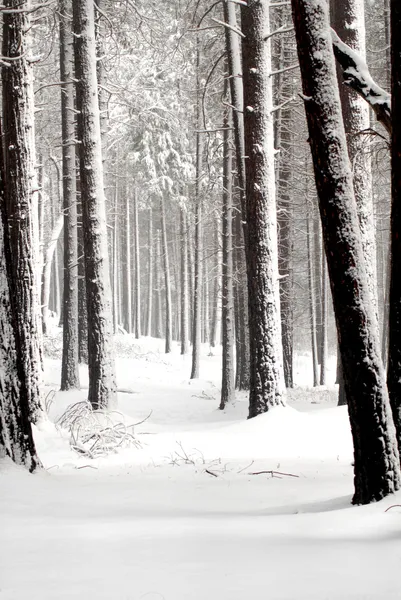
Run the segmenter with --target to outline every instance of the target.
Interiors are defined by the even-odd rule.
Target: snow
[[[164,341],[120,336],[116,345],[123,356],[116,361],[120,417],[128,424],[152,415],[134,430],[142,448],[132,447],[92,461],[69,450],[68,433],[57,431],[52,424],[70,404],[86,399],[87,391],[57,393],[47,422],[34,432],[44,470],[32,476],[4,459],[0,464],[0,600],[89,598],[94,599],[235,600],[271,598],[275,600],[399,599],[398,571],[401,558],[401,508],[385,509],[401,501],[401,493],[371,506],[354,507],[350,504],[353,488],[351,436],[346,408],[335,407],[335,359],[330,360],[330,386],[321,390],[310,390],[311,372],[309,355],[297,354],[295,369],[296,389],[290,392],[287,407],[277,407],[256,419],[246,420],[247,408],[246,394],[240,394],[224,412],[218,410],[221,351],[202,346],[201,380],[189,380],[190,356],[180,357],[178,344],[171,355],[163,355]],[[49,389],[57,389],[60,371],[59,359],[46,359],[46,381]],[[282,472],[287,475],[250,474],[265,470]],[[81,382],[87,387],[87,373],[81,371]]]

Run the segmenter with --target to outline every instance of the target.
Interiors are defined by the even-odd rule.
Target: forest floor
[[[352,445],[346,408],[337,408],[335,385],[319,390],[310,389],[309,357],[296,356],[296,389],[290,393],[287,406],[247,422],[247,395],[239,393],[234,404],[219,412],[220,357],[204,347],[199,381],[189,381],[190,357],[180,357],[178,345],[171,356],[164,356],[162,341],[152,340],[135,341],[126,336],[118,341],[120,357],[117,362],[118,409],[113,422],[136,423],[150,417],[134,429],[140,447],[126,447],[113,454],[92,459],[70,449],[68,433],[53,426],[68,405],[85,400],[87,376],[82,370],[83,389],[78,392],[56,393],[47,421],[34,431],[44,470],[32,476],[3,459],[0,466],[0,600],[58,600],[75,598],[89,600],[351,600],[401,600],[399,572],[401,561],[401,508],[385,509],[401,502],[401,493],[365,508],[350,506],[353,488]],[[60,360],[46,358],[46,383],[50,391],[59,387]],[[263,470],[282,473],[255,474]]]

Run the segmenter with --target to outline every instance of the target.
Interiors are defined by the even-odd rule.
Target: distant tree
[[[344,380],[354,446],[355,492],[352,503],[365,504],[380,499],[398,489],[401,482],[400,467],[383,367],[380,356],[380,344],[376,317],[367,277],[353,187],[351,168],[348,157],[338,89],[336,83],[335,63],[330,40],[328,7],[327,0],[292,0],[293,13],[303,85],[303,90],[325,246],[338,334]]]

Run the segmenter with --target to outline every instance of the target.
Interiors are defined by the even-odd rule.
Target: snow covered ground
[[[134,429],[141,448],[129,447],[107,457],[89,458],[70,450],[68,432],[56,430],[52,424],[69,405],[85,399],[86,391],[57,393],[50,410],[50,421],[34,433],[45,470],[32,476],[4,460],[0,465],[0,600],[100,599],[115,600],[285,600],[400,600],[399,567],[401,563],[401,508],[385,509],[401,502],[401,494],[367,507],[352,507],[352,446],[346,409],[336,407],[334,385],[318,392],[309,389],[311,375],[307,357],[297,356],[296,381],[299,387],[290,394],[289,405],[247,422],[247,396],[239,394],[235,403],[224,412],[218,411],[220,358],[204,347],[200,381],[189,381],[190,357],[181,357],[177,346],[173,355],[166,357],[158,340],[142,340],[140,344],[127,338],[118,365],[119,408],[113,419],[129,425],[150,417]],[[60,361],[46,360],[46,378],[49,389],[58,389]],[[251,474],[262,471],[276,471],[280,474]],[[87,381],[82,371],[83,388]]]

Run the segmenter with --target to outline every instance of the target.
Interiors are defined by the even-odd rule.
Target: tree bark
[[[392,190],[391,225],[391,276],[389,301],[390,305],[389,330],[389,347],[387,380],[393,417],[397,434],[398,446],[401,452],[401,259],[401,125],[401,5],[393,0],[391,4],[391,55],[392,77],[392,128],[391,151]]]
[[[1,341],[0,351],[0,455],[9,456],[16,464],[23,465],[32,472],[40,465],[35,448],[30,420],[31,414],[31,408],[29,404],[29,393],[19,338],[19,330],[16,318],[18,307],[10,285],[13,276],[12,259],[5,203],[5,167],[2,147],[0,144],[0,337]]]
[[[352,503],[365,504],[382,498],[400,488],[400,468],[383,368],[380,356],[380,346],[376,317],[366,274],[350,165],[348,156],[339,95],[336,83],[335,63],[329,33],[328,5],[326,0],[292,0],[293,12],[311,147],[331,286],[354,446],[355,492]]]
[[[11,285],[11,294],[15,301],[15,320],[18,332],[17,340],[19,355],[21,362],[21,383],[27,395],[30,421],[35,423],[39,420],[43,410],[41,403],[41,345],[39,297],[40,276],[38,272],[38,210],[35,186],[35,171],[34,133],[33,80],[29,41],[30,21],[29,17],[30,1],[6,0],[3,6],[11,11],[3,13],[3,55],[8,65],[2,68],[5,181],[5,191],[4,196],[10,239],[10,249],[12,258]]]
[[[224,131],[223,154],[223,194],[222,217],[222,241],[223,245],[222,256],[222,382],[220,404],[220,409],[223,410],[227,404],[233,401],[235,392],[234,371],[234,318],[233,295],[233,255],[232,232],[232,161],[231,138],[229,129],[231,122],[227,108],[223,124]],[[226,83],[226,97],[229,95]]]
[[[74,103],[73,62],[73,46],[71,18],[67,16],[71,5],[67,0],[60,0],[59,11],[60,43],[61,108],[62,124],[63,186],[64,255],[63,344],[61,379],[61,387],[63,391],[80,387],[78,365],[79,354],[78,343],[78,248],[77,223],[76,170],[75,134]]]
[[[274,140],[272,107],[271,57],[270,40],[264,40],[269,32],[269,5],[259,0],[249,0],[246,6],[241,6],[243,40],[242,45],[243,67],[246,175],[247,231],[246,242],[249,310],[250,356],[250,383],[249,418],[267,411],[270,407],[283,404],[282,389],[282,356],[278,264],[274,157]]]
[[[166,225],[164,199],[163,194],[160,198],[161,235],[162,239],[163,265],[165,288],[165,353],[170,353],[172,350],[172,317],[171,294],[171,285],[170,272]]]
[[[111,407],[115,403],[116,395],[115,370],[113,351],[111,295],[103,176],[100,127],[96,69],[96,54],[94,28],[94,6],[92,0],[73,0],[74,47],[78,118],[78,136],[80,143],[80,175],[84,241],[88,326],[89,401],[95,409]]]

